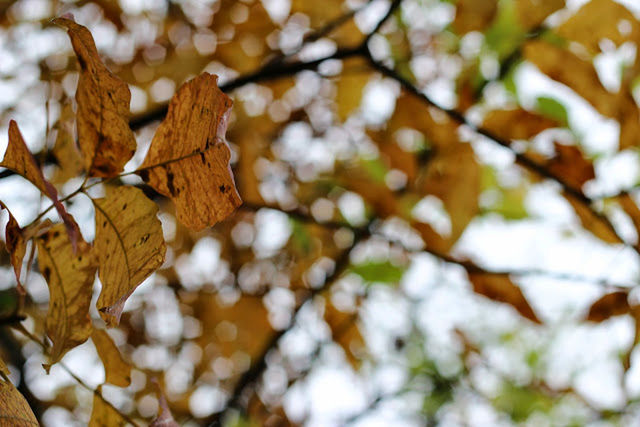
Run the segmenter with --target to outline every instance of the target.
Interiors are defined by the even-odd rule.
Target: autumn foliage
[[[66,32],[68,39],[38,62],[39,81],[46,86],[44,143],[35,151],[33,124],[10,109],[1,114],[9,135],[0,178],[38,190],[43,207],[1,199],[8,285],[0,291],[0,425],[54,424],[65,421],[93,425],[346,425],[384,415],[397,425],[582,424],[604,420],[623,424],[637,415],[640,396],[630,385],[637,376],[636,344],[640,341],[640,305],[635,291],[640,254],[639,172],[632,182],[625,178],[640,165],[640,111],[638,107],[640,21],[630,8],[613,0],[589,0],[577,7],[563,0],[221,1],[205,4],[170,2],[163,6],[94,1],[52,5],[36,25],[43,31]],[[618,399],[612,403],[589,388],[580,376],[599,361],[574,361],[556,368],[558,348],[570,334],[588,330],[624,336],[605,350],[615,370]],[[28,5],[0,6],[2,27],[12,28],[27,15]],[[569,304],[564,286],[584,285]],[[114,35],[112,52],[97,35]]]

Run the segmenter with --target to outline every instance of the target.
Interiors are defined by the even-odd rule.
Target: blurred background
[[[142,188],[158,205],[168,250],[165,264],[128,299],[120,326],[108,332],[133,368],[130,387],[102,386],[102,394],[121,412],[145,426],[159,411],[154,378],[160,385],[179,425],[257,426],[262,425],[357,426],[636,425],[640,409],[640,354],[637,350],[640,212],[635,189],[640,182],[639,55],[640,3],[630,0],[194,0],[46,1],[0,1],[0,147],[5,150],[9,119],[17,120],[27,143],[63,197],[83,183],[81,163],[60,153],[75,140],[74,101],[79,69],[66,32],[49,21],[68,12],[90,29],[105,64],[131,87],[131,121],[139,149],[125,170],[132,171],[141,163],[169,99],[181,84],[204,71],[218,75],[221,88],[235,100],[227,135],[232,151],[232,167],[243,204],[229,220],[201,232],[190,232],[175,220],[173,205],[131,174],[121,181]],[[58,364],[45,374],[43,350],[0,318],[0,355],[11,368],[11,376],[44,426],[87,425],[94,395]],[[37,189],[22,178],[0,170],[0,198],[24,226],[48,206]],[[25,329],[42,339],[49,292],[35,262],[26,279]],[[91,340],[67,353],[63,362],[91,390],[105,382],[104,369]],[[0,265],[0,310],[8,320],[16,303],[16,281],[5,250]],[[95,234],[91,200],[78,195],[66,203],[89,242]],[[94,323],[102,322],[92,304]],[[91,195],[105,191],[97,184]]]

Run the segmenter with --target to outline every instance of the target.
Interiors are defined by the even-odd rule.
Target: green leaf
[[[508,414],[516,422],[522,422],[527,420],[532,413],[539,412],[547,413],[553,406],[553,399],[532,387],[522,387],[508,382],[503,385],[502,391],[493,399],[494,406],[498,409]]]
[[[405,269],[402,267],[395,265],[388,261],[374,261],[352,266],[351,271],[361,277],[367,282],[374,283],[397,284],[401,279],[404,273]]]
[[[522,42],[526,36],[526,31],[522,27],[518,18],[515,2],[512,0],[505,0],[500,3],[500,8],[497,16],[493,24],[486,32],[485,43],[490,50],[497,53],[500,61],[515,51]]]
[[[541,96],[537,98],[536,110],[545,116],[556,120],[561,123],[566,127],[568,123],[568,114],[565,106],[554,98]]]

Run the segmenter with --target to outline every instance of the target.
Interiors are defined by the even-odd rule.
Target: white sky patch
[[[412,217],[421,222],[428,224],[439,234],[444,237],[450,236],[452,229],[451,220],[443,204],[442,200],[432,195],[427,195],[416,204],[412,210]]]

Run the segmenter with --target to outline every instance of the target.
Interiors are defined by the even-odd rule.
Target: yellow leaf
[[[10,374],[10,372],[7,366],[2,358],[0,358],[0,374],[2,374],[5,376],[11,375]]]
[[[78,253],[74,255],[72,247],[62,224],[56,224],[43,235],[36,239],[40,271],[48,284],[50,293],[49,308],[46,319],[46,331],[53,344],[50,354],[50,364],[44,366],[48,370],[52,364],[60,360],[67,351],[86,341],[91,334],[92,326],[89,314],[89,310],[96,267],[92,259],[89,245],[82,240],[78,241]]]
[[[93,200],[96,211],[96,236],[94,244],[99,266],[99,277],[103,287],[96,305],[100,314],[107,324],[111,326],[118,324],[126,300],[141,282],[163,264],[166,250],[160,221],[156,217],[158,206],[148,199],[141,190],[131,187],[107,188],[107,197]]]
[[[600,52],[600,43],[604,38],[612,41],[617,47],[628,41],[640,41],[640,23],[630,11],[624,5],[612,0],[591,0],[585,4],[575,13],[561,25],[557,29],[557,33],[562,37],[579,42],[587,48],[593,54]]]
[[[105,330],[95,329],[91,337],[99,356],[103,363],[105,370],[106,378],[105,382],[121,387],[127,387],[131,382],[131,365],[124,361],[116,345]]]
[[[607,243],[617,244],[623,242],[613,229],[604,216],[595,214],[582,203],[578,202],[575,197],[563,191],[563,196],[567,199],[574,210],[584,228],[603,241]]]
[[[26,240],[21,229],[16,220],[4,203],[0,202],[0,207],[7,210],[9,217],[5,232],[5,242],[7,250],[10,255],[10,260],[13,267],[17,282],[18,288],[21,292],[25,292],[20,280],[23,259],[26,251]]]
[[[45,178],[40,167],[28,148],[15,121],[11,120],[9,127],[9,143],[4,157],[0,166],[8,168],[14,171],[28,180],[38,188],[45,195],[51,199],[57,212],[64,223],[72,245],[75,251],[76,242],[82,238],[78,225],[59,200],[55,187],[49,182]]]
[[[81,68],[81,72],[76,93],[78,137],[81,151],[84,157],[84,164],[89,176],[106,177],[113,177],[122,171],[125,164],[134,154],[136,147],[135,138],[128,124],[130,96],[128,85],[112,74],[101,61],[92,36],[87,28],[76,23],[71,18],[54,18],[53,23],[67,28],[71,42]]]
[[[11,382],[0,380],[0,426],[5,426],[7,427],[40,426],[27,401]]]
[[[465,34],[472,31],[482,31],[490,25],[496,15],[497,9],[497,0],[485,0],[481,1],[475,0],[458,0],[456,7],[456,15],[453,24],[455,31],[459,34]]]
[[[102,394],[102,386],[99,386],[96,393],[94,393],[93,404],[89,427],[101,427],[108,426],[110,427],[123,426],[127,425],[127,421],[123,417],[115,408],[103,400],[98,394],[98,393]]]
[[[538,26],[551,14],[565,6],[565,0],[517,0],[516,4],[518,16],[523,28],[529,30]]]
[[[451,221],[451,234],[443,236],[434,231],[430,225],[419,222],[414,222],[413,226],[419,231],[428,247],[442,253],[448,252],[462,234],[470,222],[479,213],[478,200],[481,189],[480,181],[481,170],[475,158],[473,150],[469,144],[459,142],[457,145],[438,153],[428,164],[418,185],[422,194],[435,196],[442,201]]]
[[[546,129],[560,126],[558,122],[552,119],[521,109],[514,109],[510,110],[495,110],[488,113],[485,118],[482,127],[490,131],[501,138],[507,140],[519,139],[520,140],[528,140]]]
[[[145,159],[138,171],[141,177],[158,192],[173,199],[176,206],[178,220],[188,227],[197,230],[212,226],[230,215],[241,202],[240,197],[237,192],[229,164],[231,152],[224,138],[232,102],[217,86],[217,76],[204,73],[181,86],[170,102],[167,115],[157,130]]]
[[[615,316],[626,314],[630,312],[631,308],[628,302],[628,292],[624,291],[616,291],[604,295],[592,304],[587,315],[586,320],[593,322],[601,322]]]
[[[501,274],[495,274],[480,272],[469,272],[468,274],[473,287],[473,291],[492,300],[505,303],[512,306],[524,317],[536,323],[541,323],[520,289],[510,279],[507,275]]]

